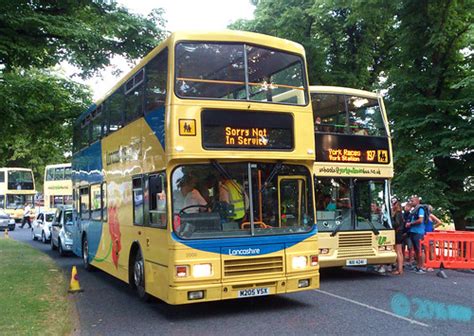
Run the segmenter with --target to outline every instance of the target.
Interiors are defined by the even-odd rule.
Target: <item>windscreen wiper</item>
[[[337,233],[342,227],[342,216],[338,216],[335,220],[335,222],[339,222],[339,225],[336,224],[336,226],[333,230],[330,235],[332,237],[334,237]]]
[[[283,165],[281,161],[278,161],[273,167],[272,171],[270,173],[263,184],[262,187],[259,192],[261,193],[267,188],[268,184],[273,178],[281,169]]]
[[[380,234],[380,233],[376,227],[374,225],[371,220],[368,220],[370,227],[371,225],[372,230],[376,236]]]

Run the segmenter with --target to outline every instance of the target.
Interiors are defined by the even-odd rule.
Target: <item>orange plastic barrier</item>
[[[432,268],[439,268],[441,267],[453,269],[474,269],[474,232],[460,231],[447,231],[445,232],[432,232],[425,234],[422,244],[425,252],[425,267]]]

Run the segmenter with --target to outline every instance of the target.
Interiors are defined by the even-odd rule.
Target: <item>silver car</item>
[[[72,233],[73,225],[73,210],[72,206],[59,206],[56,211],[52,224],[51,237],[51,250],[58,250],[61,256],[65,256],[68,252],[72,251],[73,243]]]
[[[42,242],[45,243],[49,242],[51,238],[51,226],[55,215],[55,211],[41,211],[36,217],[32,224],[32,239],[34,240],[41,239]]]
[[[10,217],[11,216],[1,209],[0,210],[0,230],[3,230],[8,229],[9,231],[13,231],[15,228],[15,221],[14,219]]]

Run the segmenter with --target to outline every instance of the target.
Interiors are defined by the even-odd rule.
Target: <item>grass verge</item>
[[[0,334],[5,335],[67,335],[72,333],[73,325],[73,302],[67,297],[67,283],[60,269],[49,257],[27,245],[13,240],[0,238]]]

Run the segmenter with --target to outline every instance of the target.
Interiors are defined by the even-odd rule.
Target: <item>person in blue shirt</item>
[[[420,241],[423,239],[425,232],[425,219],[424,221],[425,213],[424,208],[420,206],[420,198],[416,195],[411,197],[410,202],[413,208],[411,214],[411,220],[405,225],[409,230],[408,234],[413,245],[415,251],[415,255],[417,263],[416,273],[420,274],[424,274],[426,272],[422,269],[423,263],[423,259]]]
[[[325,211],[335,211],[337,207],[335,203],[330,195],[325,195],[324,197]]]

